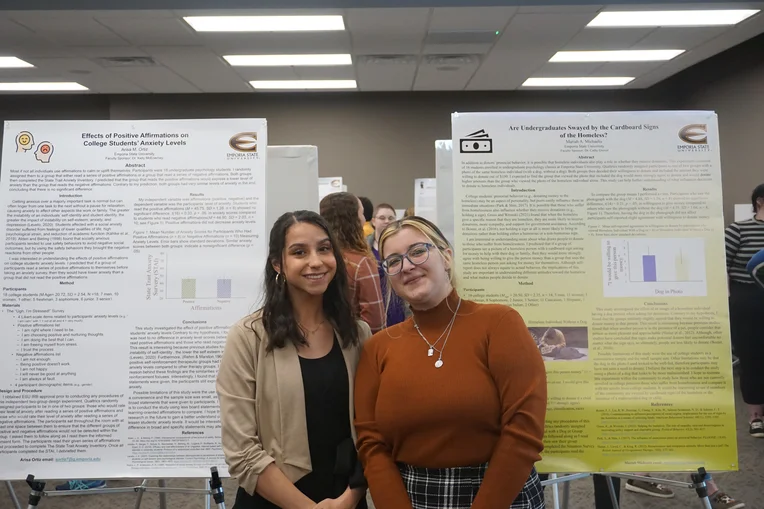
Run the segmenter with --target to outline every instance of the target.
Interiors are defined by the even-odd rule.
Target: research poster
[[[346,186],[343,186],[343,177],[319,177],[318,180],[319,197],[319,201],[329,194],[346,191]]]
[[[436,195],[437,186],[435,178],[421,178],[415,180],[414,184],[415,192],[415,213],[416,215],[427,219],[434,223],[437,223],[437,200]]]
[[[545,362],[549,391],[545,449],[540,469],[546,472],[642,472],[738,469],[726,284],[719,141],[716,115],[712,112],[567,113],[482,113],[453,115],[454,193],[456,244],[465,297],[478,301],[506,303],[520,311]]]
[[[120,477],[208,477],[212,465],[227,475],[221,444],[215,379],[227,332],[232,323],[257,308],[266,256],[265,189],[267,133],[265,119],[230,120],[5,122],[0,179],[0,249],[3,254],[0,377],[0,479],[23,479],[28,473],[44,479],[98,479]]]

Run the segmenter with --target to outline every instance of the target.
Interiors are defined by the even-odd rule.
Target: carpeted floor
[[[746,507],[752,509],[764,509],[764,439],[755,439],[748,436],[746,411],[738,393],[737,413],[740,471],[714,475],[721,489],[738,499],[746,502]],[[45,497],[38,506],[42,509],[133,509],[136,503],[136,493],[52,498]],[[702,507],[694,491],[689,489],[675,489],[676,497],[667,501],[623,491],[621,501],[623,509],[657,509],[698,508]],[[569,509],[593,509],[593,490],[590,478],[571,482]],[[166,499],[166,509],[204,509],[206,500],[201,495],[167,494]],[[166,481],[169,488],[204,488],[204,481],[200,479],[174,479]],[[21,507],[27,508],[29,489],[24,482],[13,482]],[[235,481],[225,480],[224,485],[227,507],[233,507],[236,489]],[[159,509],[159,494],[145,493],[140,508]],[[109,487],[128,487],[140,484],[141,480],[109,480]],[[10,499],[3,486],[0,490],[0,509],[14,509]],[[662,478],[682,480],[688,479],[687,475],[661,474]],[[547,488],[547,507],[553,508],[551,489]],[[49,481],[46,488],[53,489],[57,481]],[[156,486],[158,481],[149,481],[149,486]]]

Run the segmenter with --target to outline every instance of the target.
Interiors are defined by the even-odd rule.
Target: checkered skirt
[[[470,509],[486,472],[488,462],[478,466],[434,469],[417,467],[403,464],[398,464],[405,486],[411,500],[413,509]],[[508,509],[545,509],[544,491],[538,475],[534,468],[520,493]]]

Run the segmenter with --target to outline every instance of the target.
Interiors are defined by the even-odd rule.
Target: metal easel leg
[[[208,491],[206,495],[205,496],[205,509],[211,509],[211,492]],[[209,488],[210,479],[206,479],[205,478],[203,487],[206,489],[210,489]]]
[[[562,505],[562,509],[568,509],[569,504],[570,488],[570,482],[566,481],[563,485]]]
[[[14,489],[10,481],[5,481],[5,484],[12,502],[14,509],[21,509],[20,503],[17,497]]]
[[[145,491],[144,488],[146,487],[148,480],[144,479],[140,486],[136,488],[137,492],[137,496],[136,501],[134,508],[135,509],[140,509],[141,504],[142,502],[142,498]]]
[[[612,476],[606,476],[606,478],[612,506],[613,509],[619,509],[618,499],[616,495]]]
[[[222,484],[218,471],[216,467],[211,467],[211,479],[209,482],[209,488],[211,492],[218,509],[226,509]]]
[[[42,481],[35,481],[34,476],[30,474],[27,477],[26,481],[29,486],[31,490],[28,501],[28,509],[36,509],[43,495],[44,490],[46,482]]]
[[[691,478],[693,482],[693,486],[695,489],[703,505],[704,509],[712,509],[705,480],[706,474],[705,468],[699,468],[697,473],[691,474]]]
[[[553,504],[554,509],[560,509],[559,489],[557,483],[552,484]],[[557,475],[558,474],[554,473],[549,474],[549,479],[557,479]]]
[[[159,509],[166,509],[167,506],[166,501],[166,493],[160,491],[159,496]],[[164,479],[159,479],[158,481],[158,485],[161,489],[166,487],[166,480]]]

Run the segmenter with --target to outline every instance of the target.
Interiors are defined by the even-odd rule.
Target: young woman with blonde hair
[[[540,509],[544,507],[543,491],[534,465],[541,457],[547,394],[545,370],[541,355],[519,313],[506,305],[482,304],[463,299],[454,288],[455,271],[452,248],[437,227],[422,217],[412,216],[393,223],[386,228],[379,239],[380,254],[393,291],[410,304],[414,316],[373,336],[365,345],[357,371],[355,397],[359,455],[376,509],[425,509],[445,507],[452,509]]]

